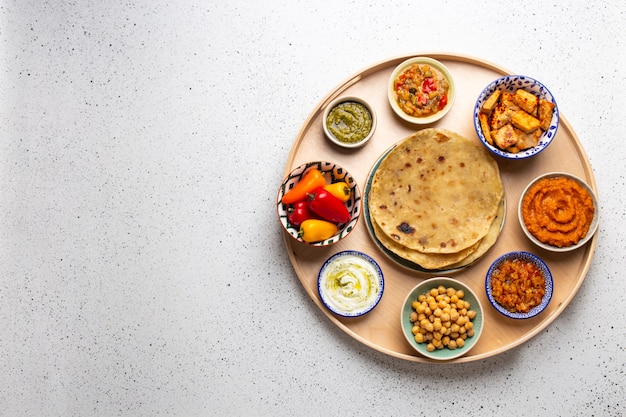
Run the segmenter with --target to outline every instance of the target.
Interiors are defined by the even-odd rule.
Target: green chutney
[[[331,134],[341,142],[348,143],[356,143],[366,138],[372,129],[372,117],[370,112],[363,104],[352,101],[346,101],[335,106],[329,113],[326,121],[326,125]]]

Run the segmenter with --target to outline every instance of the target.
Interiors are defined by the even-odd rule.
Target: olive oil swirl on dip
[[[373,265],[366,260],[359,256],[353,255],[346,255],[337,258],[327,265],[324,271],[323,278],[320,289],[324,294],[327,302],[333,310],[349,313],[353,313],[367,308],[374,303],[381,289],[377,273]]]
[[[366,138],[372,129],[372,116],[366,107],[359,103],[352,101],[346,101],[335,106],[329,113],[326,121],[326,125],[331,134],[341,142],[348,143],[356,143]]]

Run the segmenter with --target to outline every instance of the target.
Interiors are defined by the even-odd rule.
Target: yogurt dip
[[[372,310],[377,304],[382,296],[384,284],[383,274],[378,264],[370,257],[362,252],[354,251],[344,251],[334,255],[325,262],[320,271],[318,278],[318,291],[322,301],[331,312],[343,316],[352,317],[362,315]]]

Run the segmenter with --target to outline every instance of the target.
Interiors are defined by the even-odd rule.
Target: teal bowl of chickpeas
[[[403,333],[408,343],[420,354],[432,360],[442,361],[454,359],[462,356],[469,352],[477,343],[482,333],[484,316],[482,306],[476,294],[465,284],[455,279],[446,277],[433,277],[423,281],[412,289],[407,295],[402,305],[401,316],[401,324]]]

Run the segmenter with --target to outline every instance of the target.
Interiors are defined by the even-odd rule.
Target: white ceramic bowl
[[[366,144],[373,136],[377,125],[377,116],[372,106],[362,98],[351,96],[337,97],[327,105],[324,111],[322,121],[324,133],[329,140],[336,145],[345,148],[359,148]],[[344,103],[354,103],[363,107],[369,115],[371,123],[369,128],[356,116],[351,112],[342,112],[352,123],[353,128],[350,133],[363,132],[367,131],[367,134],[361,139],[355,142],[347,142],[339,140],[331,131],[328,125],[328,119],[331,112],[338,106]]]
[[[433,123],[439,120],[446,115],[453,105],[455,100],[455,88],[454,81],[448,69],[440,62],[434,59],[427,57],[415,57],[407,60],[398,65],[393,71],[389,79],[388,88],[388,99],[391,106],[394,111],[399,117],[408,122],[421,125]],[[427,64],[439,71],[447,80],[449,87],[447,100],[447,104],[440,110],[432,115],[421,117],[412,116],[404,112],[399,106],[397,102],[397,97],[394,86],[396,78],[403,72],[415,64]]]
[[[291,171],[283,181],[279,189],[276,203],[279,220],[283,228],[292,238],[301,243],[313,246],[329,246],[339,241],[347,236],[355,228],[360,216],[362,208],[360,190],[353,176],[342,167],[332,162],[320,161],[312,161],[299,166]],[[288,211],[291,204],[285,204],[281,202],[283,195],[290,190],[304,177],[307,172],[314,168],[318,169],[324,176],[327,184],[343,181],[347,183],[352,192],[350,198],[345,204],[351,216],[348,222],[340,225],[337,233],[331,237],[322,241],[311,243],[305,242],[299,234],[300,228],[290,223],[288,219]]]
[[[435,277],[426,280],[415,286],[407,295],[402,305],[400,317],[400,321],[402,332],[410,345],[414,349],[419,353],[428,358],[436,360],[450,360],[464,355],[470,351],[477,343],[482,333],[484,318],[484,314],[482,306],[479,299],[473,291],[465,284],[458,280],[445,277]],[[437,349],[429,353],[426,348],[427,343],[417,343],[414,335],[412,331],[414,324],[410,319],[412,311],[412,303],[417,300],[420,295],[440,286],[453,288],[464,291],[465,295],[463,299],[470,303],[470,309],[476,311],[476,316],[472,321],[475,334],[464,341],[464,346],[453,350],[448,348]]]
[[[337,315],[345,317],[358,317],[368,313],[376,307],[381,299],[384,291],[384,275],[378,263],[371,256],[359,251],[350,250],[337,253],[332,256],[323,264],[318,275],[318,292],[320,299],[329,311]]]
[[[589,185],[579,178],[571,174],[562,172],[551,172],[540,175],[529,183],[524,190],[521,195],[518,206],[518,217],[521,228],[527,237],[537,246],[543,249],[554,252],[566,252],[575,250],[585,245],[593,236],[597,230],[599,221],[599,209],[596,195]],[[572,180],[576,182],[589,193],[592,199],[594,207],[594,215],[586,235],[575,244],[570,246],[560,247],[542,242],[535,237],[528,229],[525,224],[523,214],[523,201],[530,188],[539,181],[545,178],[554,178],[556,177],[564,177]]]
[[[473,114],[475,130],[479,138],[486,148],[496,155],[509,159],[525,159],[538,154],[547,148],[556,136],[559,124],[559,110],[554,97],[550,91],[540,82],[530,77],[521,75],[508,75],[495,80],[485,87],[478,97],[474,107],[474,114]],[[507,91],[512,93],[521,88],[537,96],[538,98],[547,100],[551,102],[555,105],[551,121],[550,126],[542,135],[537,146],[515,153],[508,152],[497,147],[489,143],[484,136],[478,116],[484,103],[491,95],[495,90]]]
[[[528,252],[518,251],[514,252],[510,252],[501,256],[493,262],[486,274],[485,286],[487,297],[494,309],[504,316],[515,319],[527,319],[535,316],[544,311],[550,302],[553,291],[553,281],[551,273],[545,262],[535,255]],[[511,312],[498,303],[495,299],[492,293],[491,283],[493,275],[504,261],[519,259],[533,263],[541,272],[545,281],[545,292],[540,304],[534,307],[527,312]]]

